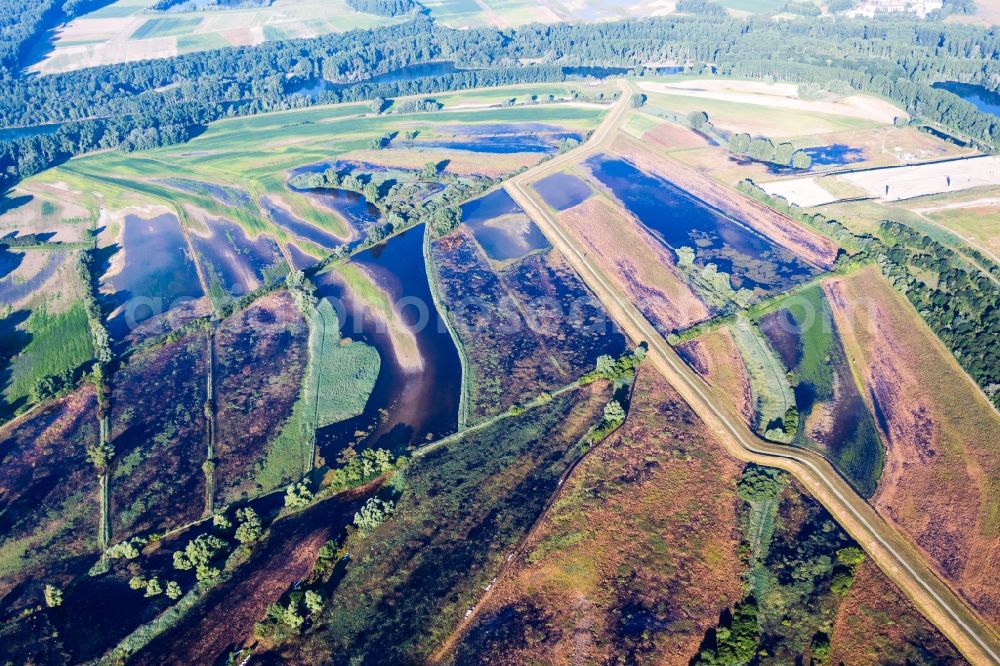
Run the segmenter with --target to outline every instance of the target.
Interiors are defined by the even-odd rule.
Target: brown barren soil
[[[663,178],[733,218],[742,222],[770,239],[795,253],[808,262],[826,268],[831,267],[839,249],[831,240],[785,216],[716,181],[707,174],[657,154],[645,145],[623,134],[618,134],[612,145],[613,152],[630,160],[640,168]]]
[[[851,361],[858,365],[887,449],[885,465],[873,502],[876,508],[912,538],[940,574],[954,585],[960,594],[989,621],[1000,625],[1000,579],[988,573],[1000,569],[1000,417],[904,298],[894,290],[872,267],[847,277],[830,280],[824,286]]]
[[[941,666],[967,663],[937,629],[925,619],[913,605],[871,560],[865,560],[855,573],[854,582],[839,608],[831,635],[832,652],[828,663],[855,666],[877,666],[885,664],[912,663],[935,663]],[[918,661],[922,655],[925,661]]]
[[[707,318],[709,314],[708,308],[675,271],[673,258],[663,245],[654,238],[628,214],[619,210],[602,197],[595,196],[582,203],[559,214],[561,220],[589,249],[589,254],[618,284],[662,332],[667,333],[688,327]]]
[[[749,424],[753,422],[755,408],[745,364],[728,329],[720,327],[706,333],[693,340],[678,345],[676,349],[683,359],[710,384],[720,389],[732,400],[738,411]]]
[[[697,652],[706,630],[716,625],[720,612],[742,598],[735,486],[742,464],[728,456],[660,375],[651,370],[640,373],[634,402],[625,425],[581,463],[564,484],[560,496],[527,542],[525,559],[502,576],[479,607],[454,655],[456,664],[550,664],[636,663],[686,664]]]
[[[706,137],[691,129],[675,123],[663,122],[643,134],[642,141],[651,146],[661,150],[673,150],[691,148],[704,148],[712,145]]]
[[[132,660],[130,664],[162,664],[169,654],[169,663],[184,664],[212,664],[250,641],[256,623],[264,619],[268,606],[277,601],[298,581],[307,577],[316,561],[318,551],[325,542],[338,536],[345,525],[352,520],[364,497],[374,489],[379,481],[328,499],[276,523],[263,543],[257,546],[248,560],[238,568],[231,578],[214,589],[194,608],[188,613],[180,624],[152,642]]]
[[[64,398],[51,402],[0,429],[0,618],[14,609],[41,602],[44,583],[62,585],[88,568],[93,562],[97,548],[97,531],[99,510],[97,477],[86,457],[86,448],[97,442],[96,397],[90,384]]]
[[[224,504],[271,489],[255,486],[254,468],[265,461],[270,443],[286,422],[298,397],[306,364],[308,327],[287,291],[280,291],[259,300],[250,307],[231,316],[221,323],[214,339],[215,366],[214,371],[216,418],[215,458],[216,464],[217,501]]]

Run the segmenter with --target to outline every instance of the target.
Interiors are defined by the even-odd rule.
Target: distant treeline
[[[504,32],[493,28],[455,30],[440,26],[425,16],[387,27],[181,55],[175,58],[124,63],[40,77],[11,77],[0,100],[0,127],[21,127],[60,122],[59,131],[0,143],[0,188],[71,156],[99,148],[119,146],[129,151],[188,139],[205,123],[224,117],[288,109],[313,104],[434,93],[466,87],[563,80],[561,65],[635,66],[644,62],[676,61],[713,64],[722,75],[824,84],[834,79],[848,82],[854,88],[894,99],[914,115],[945,125],[991,145],[1000,146],[1000,120],[947,92],[926,85],[939,79],[980,83],[994,90],[1000,83],[1000,35],[979,27],[903,20],[780,20],[694,15],[583,25],[528,26]],[[294,93],[303,83],[321,77],[333,82],[355,83],[405,66],[443,60],[485,69],[395,83],[361,84],[323,92],[315,100]],[[541,59],[550,65],[520,66],[518,60]]]
[[[357,11],[382,16],[392,17],[404,15],[419,7],[418,3],[413,0],[346,0],[348,6]]]
[[[275,0],[159,0],[148,7],[149,10],[161,12],[180,12],[233,9],[264,7],[270,6]]]

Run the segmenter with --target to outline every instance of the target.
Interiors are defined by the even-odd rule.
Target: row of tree
[[[748,133],[738,133],[731,136],[728,147],[731,152],[745,156],[752,160],[798,169],[809,169],[812,165],[812,158],[808,153],[802,150],[796,150],[792,143],[785,142],[775,145],[773,141],[766,137],[760,137],[752,138]]]

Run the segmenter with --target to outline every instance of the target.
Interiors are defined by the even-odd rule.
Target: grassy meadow
[[[783,365],[760,332],[745,317],[739,317],[729,329],[747,369],[756,412],[756,430],[776,441],[789,441],[790,437],[781,430],[781,423],[787,410],[795,405],[794,395]]]
[[[312,318],[310,340],[310,354],[314,367],[311,371],[315,379],[316,413],[316,427],[323,427],[361,414],[374,387],[382,361],[375,348],[359,342],[346,342],[340,336],[337,314],[328,300],[322,299],[318,305],[316,313]]]

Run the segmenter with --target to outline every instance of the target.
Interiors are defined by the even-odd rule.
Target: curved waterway
[[[397,305],[408,328],[415,336],[421,362],[418,366],[400,361],[385,323],[373,314],[359,295],[353,292],[335,270],[315,276],[318,296],[329,298],[337,307],[342,336],[374,346],[382,357],[379,375],[364,412],[360,416],[319,430],[317,436],[318,451],[331,463],[346,446],[385,448],[401,453],[408,447],[437,439],[456,430],[461,381],[461,364],[452,339],[433,303],[422,252],[424,227],[420,225],[356,256],[352,262],[374,278],[374,283]]]

